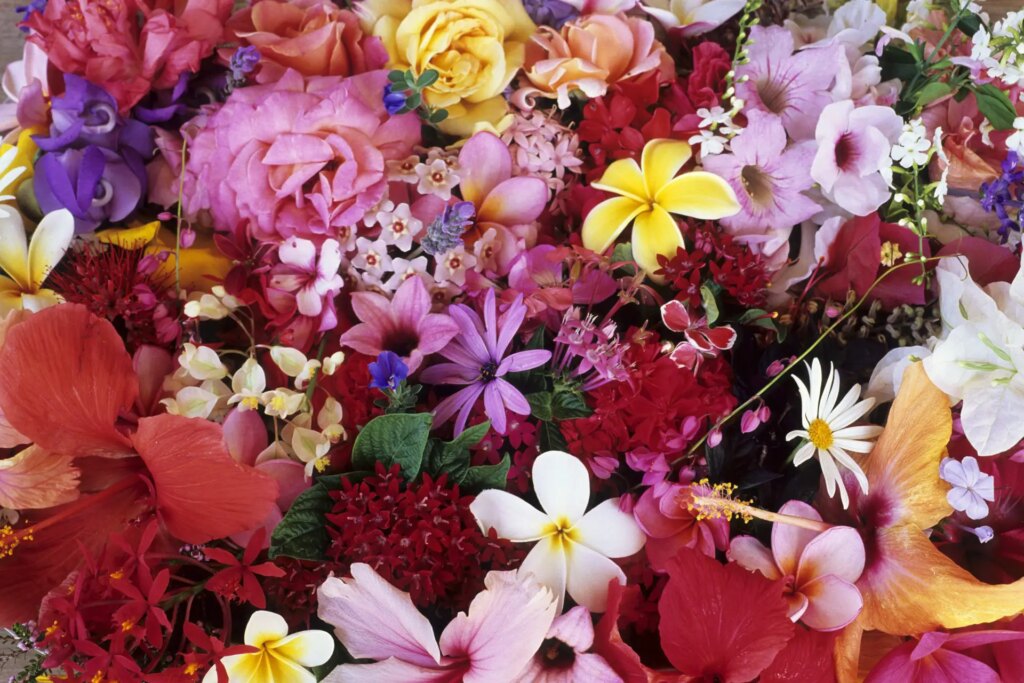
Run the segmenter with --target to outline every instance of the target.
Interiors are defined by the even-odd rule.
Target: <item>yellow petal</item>
[[[43,217],[32,236],[28,253],[28,260],[31,290],[35,291],[39,289],[52,269],[60,262],[74,238],[74,218],[66,208],[50,213]]]
[[[741,209],[732,187],[725,180],[714,174],[702,171],[695,171],[678,176],[660,189],[656,197],[656,202],[669,212],[705,220],[715,220],[734,215]]]
[[[638,214],[644,210],[645,205],[629,197],[616,197],[604,201],[595,206],[588,214],[583,224],[581,234],[584,247],[601,254],[608,248]]]
[[[684,243],[682,234],[675,220],[671,215],[656,204],[652,210],[638,215],[634,224],[632,241],[634,261],[653,279],[659,281],[658,277],[653,275],[660,267],[657,257],[661,254],[671,258]]]
[[[180,285],[183,290],[200,292],[208,291],[228,274],[232,267],[232,261],[223,255],[216,247],[211,235],[199,233],[191,247],[181,249]],[[168,256],[160,265],[156,272],[156,277],[166,279],[173,286],[175,279],[175,234],[169,230],[163,228],[147,251],[156,254],[167,252]]]
[[[161,226],[160,221],[154,221],[135,227],[119,229],[110,229],[97,232],[95,236],[100,242],[114,245],[129,250],[140,248],[149,243],[155,238]]]
[[[6,317],[10,312],[22,310],[22,293],[20,285],[13,280],[5,276],[0,275],[0,318]]]
[[[929,380],[921,363],[912,363],[905,372],[899,393],[892,406],[885,429],[863,465],[873,491],[885,495],[896,521],[911,523],[922,529],[928,528],[953,512],[946,498],[948,487],[939,477],[939,466],[952,431],[951,412],[947,396]]]
[[[649,196],[654,197],[662,187],[672,180],[685,163],[690,159],[692,154],[690,146],[686,142],[668,139],[655,139],[647,143],[643,149],[641,162],[643,175]]]
[[[632,198],[637,201],[644,202],[648,197],[640,167],[633,158],[619,159],[608,166],[599,181],[592,183],[592,187]]]
[[[24,289],[29,289],[30,281],[28,263],[28,244],[23,221],[19,213],[12,211],[5,216],[0,218],[0,267],[15,281]]]

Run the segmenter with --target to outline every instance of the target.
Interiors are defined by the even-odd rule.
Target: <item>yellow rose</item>
[[[447,109],[448,117],[440,125],[445,132],[466,138],[481,130],[501,131],[511,120],[503,92],[524,63],[525,45],[536,29],[519,0],[505,0],[500,3],[493,0],[365,0],[356,7],[365,31],[379,37],[388,51],[390,67],[420,74],[430,69],[436,70],[440,76],[435,83],[424,90],[424,99],[431,107]]]

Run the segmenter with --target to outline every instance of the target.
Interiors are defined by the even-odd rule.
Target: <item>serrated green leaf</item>
[[[531,416],[543,421],[549,421],[553,419],[553,410],[552,403],[553,397],[551,392],[537,392],[525,395],[531,409]]]
[[[377,461],[382,462],[386,469],[397,463],[406,482],[414,480],[421,468],[433,418],[430,414],[419,413],[417,414],[389,414],[378,416],[365,425],[358,435],[353,445],[352,463],[355,468],[373,471]]]
[[[468,468],[460,484],[460,490],[471,493],[476,493],[485,489],[505,489],[511,461],[509,455],[505,454],[499,463],[492,465],[476,466]]]
[[[284,556],[307,560],[323,561],[329,540],[329,536],[325,527],[325,515],[330,512],[333,503],[328,492],[339,488],[341,475],[321,477],[315,484],[297,497],[281,521],[272,532],[269,553],[270,558]]]
[[[708,324],[712,326],[718,319],[720,314],[718,304],[713,291],[707,284],[703,284],[700,289],[703,307],[706,314]]]
[[[416,83],[418,88],[423,89],[428,87],[436,82],[439,77],[439,71],[432,69],[428,69],[417,78]]]
[[[557,450],[565,451],[568,447],[566,439],[555,422],[542,421],[539,425],[539,435],[538,440],[540,451]]]
[[[551,408],[553,419],[562,420],[588,417],[593,412],[586,403],[582,393],[575,389],[570,387],[561,386],[556,388],[551,401]]]
[[[1012,130],[1016,114],[1014,107],[1006,93],[991,83],[973,87],[979,110],[988,120],[996,130]]]

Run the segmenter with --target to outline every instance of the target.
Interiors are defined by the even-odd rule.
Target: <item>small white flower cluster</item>
[[[1015,118],[1013,125],[1014,133],[1009,136],[1006,141],[1006,145],[1009,150],[1016,152],[1020,156],[1024,157],[1024,116],[1020,116]],[[1024,92],[1019,97],[1020,101],[1024,104]]]
[[[728,150],[730,138],[738,134],[742,130],[734,124],[731,112],[719,106],[714,106],[710,109],[706,108],[698,108],[697,113],[701,120],[699,124],[699,133],[689,138],[688,143],[692,145],[700,144],[699,156],[701,160],[708,156],[712,156],[724,153]]]
[[[933,145],[927,137],[925,126],[919,117],[904,124],[904,128],[897,141],[891,148],[891,158],[900,164],[904,169],[921,168],[928,163]]]
[[[991,77],[999,80],[1008,86],[1024,87],[1024,10],[1009,13],[1006,17],[993,25],[991,34],[983,26],[972,37],[972,49],[971,58],[981,64]]]

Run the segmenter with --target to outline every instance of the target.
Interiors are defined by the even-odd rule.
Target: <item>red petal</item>
[[[684,549],[667,565],[670,579],[658,604],[662,647],[671,663],[680,671],[691,676],[717,677],[725,683],[745,683],[757,677],[776,657],[793,635],[794,627],[788,616],[780,582],[772,582],[735,564],[724,566],[696,551]]]
[[[816,683],[836,680],[833,651],[836,634],[815,631],[797,626],[793,637],[771,664],[760,676],[759,683]]]
[[[662,305],[661,310],[662,321],[669,330],[676,332],[684,332],[691,326],[691,317],[684,303],[677,300],[671,300]]]
[[[243,466],[232,459],[223,443],[221,429],[218,425],[202,420],[169,415],[142,418],[131,441],[151,473],[155,486],[158,512],[167,529],[176,537],[188,543],[203,543],[253,529],[261,525],[275,504],[277,486],[274,480],[251,467]]]
[[[4,380],[0,385],[0,406],[10,425],[46,450],[71,455],[128,455],[131,451],[129,440],[114,428],[119,413],[133,406],[138,388],[130,357],[113,326],[91,314],[83,305],[63,304],[40,311],[8,331],[0,356],[0,365],[4,370]]]

